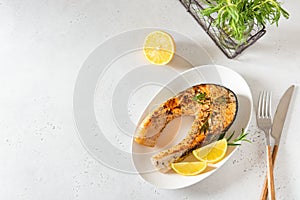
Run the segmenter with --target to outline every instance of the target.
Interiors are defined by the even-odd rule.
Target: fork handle
[[[268,185],[269,195],[271,200],[275,200],[275,194],[274,183],[273,168],[272,155],[271,146],[269,145],[266,146],[267,154],[267,162],[268,174],[267,172],[268,178]]]
[[[268,190],[268,176],[266,176],[265,179],[263,187],[262,195],[261,196],[261,200],[267,200]],[[276,158],[278,150],[278,145],[274,145],[272,155],[272,159],[273,169],[274,167]]]

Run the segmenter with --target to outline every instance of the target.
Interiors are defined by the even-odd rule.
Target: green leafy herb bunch
[[[252,28],[255,23],[259,25],[274,24],[278,25],[279,20],[282,16],[287,19],[289,18],[289,14],[286,10],[281,7],[282,3],[275,0],[214,0],[206,1],[208,0],[203,0],[208,6],[200,13],[205,16],[210,16],[217,13],[217,16],[214,22],[217,27],[222,29],[230,36],[236,40],[240,42],[244,42],[250,32]]]

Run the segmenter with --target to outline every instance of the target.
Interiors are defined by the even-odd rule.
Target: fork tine
[[[266,119],[268,115],[268,101],[269,93],[267,90],[265,93],[265,115]]]
[[[262,98],[262,110],[261,108],[262,112],[262,115],[260,115],[264,118],[266,115],[266,91],[263,91]]]
[[[272,93],[270,92],[268,92],[268,103],[267,101],[268,106],[267,113],[267,117],[271,117],[271,101]]]
[[[257,114],[258,117],[261,117],[262,111],[261,107],[262,109],[262,92],[260,92],[259,97],[258,103]]]

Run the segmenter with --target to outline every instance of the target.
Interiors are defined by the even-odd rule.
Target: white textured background
[[[228,60],[186,11],[178,1],[168,0],[95,1],[59,0],[54,1],[40,0],[9,0],[0,2],[0,199],[121,199],[258,199],[260,194],[265,172],[263,137],[257,130],[253,117],[250,128],[252,144],[244,144],[232,158],[221,169],[204,181],[188,188],[177,190],[161,190],[145,182],[138,176],[113,171],[96,162],[83,148],[77,135],[73,117],[72,100],[74,86],[79,69],[89,54],[100,44],[113,35],[133,29],[147,27],[158,27],[175,30],[191,37],[207,49],[215,63],[227,66],[242,74],[248,82],[253,92],[255,103],[260,89],[269,89],[273,91],[274,98],[274,111],[281,95],[290,84],[296,84],[299,88],[300,74],[300,22],[299,1],[288,1],[283,5],[291,14],[290,20],[282,20],[279,27],[267,27],[267,34],[254,45],[245,51],[238,59]],[[299,187],[300,183],[300,167],[299,154],[300,128],[299,124],[300,113],[299,94],[298,89],[295,94],[282,139],[275,170],[277,199],[300,199]]]

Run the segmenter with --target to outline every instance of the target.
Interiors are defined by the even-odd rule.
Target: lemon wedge
[[[171,35],[165,32],[161,31],[154,31],[147,35],[144,41],[143,50],[145,56],[148,61],[153,64],[160,65],[165,65],[169,63],[172,59],[174,55],[175,51],[175,44],[174,40]]]
[[[205,170],[207,166],[207,163],[205,162],[181,162],[177,163],[171,163],[171,166],[174,171],[179,174],[186,176],[192,176],[197,175]]]
[[[203,147],[197,149],[193,151],[193,154],[198,160],[203,161],[210,163],[215,163],[223,159],[226,153],[227,149],[227,141],[225,137],[224,139],[217,141]]]

